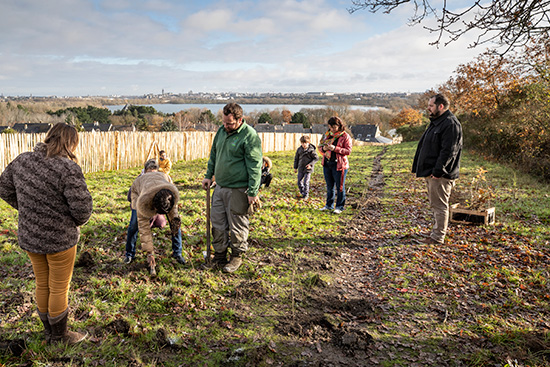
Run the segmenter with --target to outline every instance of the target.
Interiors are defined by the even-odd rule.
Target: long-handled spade
[[[206,252],[206,256],[205,260],[207,266],[211,266],[211,230],[210,207],[211,203],[210,194],[211,187],[210,185],[206,191],[206,225],[206,243],[207,247]]]

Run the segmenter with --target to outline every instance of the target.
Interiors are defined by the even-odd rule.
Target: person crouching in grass
[[[145,162],[144,173],[134,180],[130,190],[131,202],[131,217],[127,235],[126,252],[124,263],[129,264],[134,260],[136,249],[137,232],[139,231],[143,250],[147,253],[147,258],[151,277],[156,275],[156,266],[151,228],[151,219],[159,214],[166,214],[170,223],[173,257],[179,264],[185,264],[186,260],[182,256],[181,221],[177,209],[177,204],[179,200],[179,191],[166,174],[158,171],[159,167],[155,159]]]

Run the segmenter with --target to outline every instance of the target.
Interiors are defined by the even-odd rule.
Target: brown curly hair
[[[230,114],[232,114],[236,121],[242,118],[243,118],[243,110],[241,106],[236,103],[229,103],[223,107],[223,114],[227,116]]]

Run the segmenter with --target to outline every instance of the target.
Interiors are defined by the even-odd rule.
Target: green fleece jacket
[[[214,177],[217,184],[223,187],[234,188],[239,188],[248,187],[247,195],[252,197],[257,196],[259,190],[261,179],[262,153],[261,141],[255,130],[243,121],[241,126],[235,131],[229,134],[225,130],[223,126],[219,128],[216,134],[212,145],[205,178],[210,179]]]

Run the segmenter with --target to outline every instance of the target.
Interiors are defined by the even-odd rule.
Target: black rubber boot
[[[63,342],[69,345],[72,345],[82,341],[87,337],[87,333],[83,334],[77,332],[69,331],[67,325],[68,317],[68,313],[69,309],[67,308],[63,313],[55,317],[48,316],[50,327],[51,325],[51,342],[54,343],[59,342]]]
[[[48,315],[47,313],[42,313],[39,311],[37,311],[41,321],[42,321],[44,328],[44,334],[47,345],[51,342],[51,338],[52,330],[49,322]]]
[[[206,270],[219,270],[221,269],[228,263],[227,258],[227,250],[223,251],[225,252],[216,252],[214,253],[214,257],[215,258],[211,259],[210,263],[205,263],[201,265],[201,269]]]

